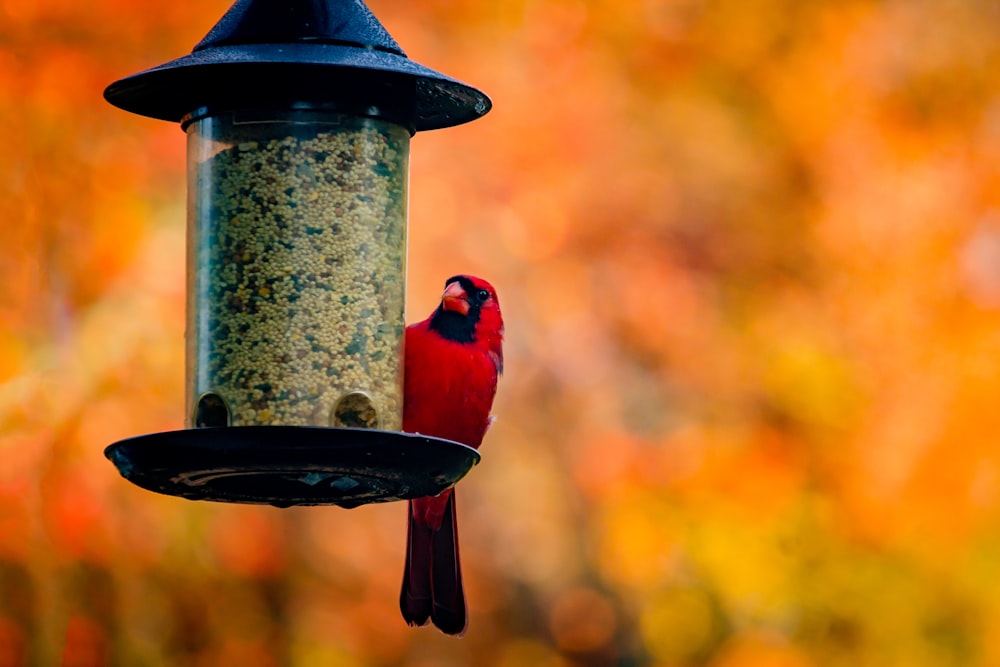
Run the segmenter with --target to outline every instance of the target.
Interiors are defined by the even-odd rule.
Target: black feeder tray
[[[491,109],[490,99],[477,89],[410,60],[361,0],[238,0],[190,54],[111,83],[103,94],[112,105],[137,114],[178,123],[189,130],[213,114],[272,109],[328,113],[394,123],[408,132],[444,128],[477,119]],[[106,447],[105,454],[126,480],[151,491],[191,499],[290,507],[296,505],[335,505],[343,507],[436,495],[455,484],[480,460],[476,450],[453,441],[379,428],[348,428],[338,424],[282,425],[246,423],[226,418],[202,424],[188,413],[192,428],[128,438]],[[191,351],[192,325],[189,319],[189,368]]]
[[[364,429],[281,426],[246,426],[192,429],[152,434],[125,439],[110,446],[104,452],[126,479],[147,490],[189,499],[272,505],[280,508],[296,505],[334,505],[350,509],[366,503],[385,502],[437,495],[463,478],[481,457],[475,449],[452,441],[406,433]]]

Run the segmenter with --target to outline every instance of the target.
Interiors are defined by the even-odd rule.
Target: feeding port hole
[[[202,394],[197,403],[193,422],[197,428],[211,427],[222,427],[229,426],[231,422],[229,409],[222,397],[212,392]]]

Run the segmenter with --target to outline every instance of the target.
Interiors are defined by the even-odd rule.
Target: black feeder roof
[[[411,60],[361,0],[238,0],[190,54],[112,83],[103,93],[108,102],[125,110],[157,119],[180,122],[204,109],[229,110],[265,104],[303,104],[329,105],[356,113],[389,117],[416,131],[437,129],[465,123],[486,114],[492,106],[488,97],[479,90]]]

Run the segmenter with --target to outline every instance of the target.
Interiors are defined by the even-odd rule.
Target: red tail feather
[[[413,501],[409,501],[408,514],[408,530],[403,582],[400,599],[400,608],[405,621],[412,626],[422,626],[427,624],[430,618],[432,605],[431,588],[431,551],[432,531],[430,527],[416,522],[414,518]]]
[[[447,498],[422,499],[410,501],[407,552],[400,602],[401,613],[409,625],[424,626],[429,620],[445,634],[463,636],[467,626],[466,604],[458,548],[455,493],[446,491]],[[433,526],[433,516],[438,508],[430,506],[433,501],[444,501],[445,505],[438,527]]]

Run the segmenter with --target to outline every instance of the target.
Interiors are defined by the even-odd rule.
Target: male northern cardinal
[[[404,399],[403,430],[451,440],[476,448],[480,445],[490,423],[490,412],[503,365],[502,346],[504,326],[495,290],[489,283],[476,277],[460,275],[448,279],[439,305],[427,319],[407,327],[405,337]],[[430,621],[447,635],[463,635],[467,625],[466,607],[459,558],[454,489],[449,489],[437,496],[414,499],[409,502],[407,551],[400,602],[403,617],[410,625],[421,626]]]

